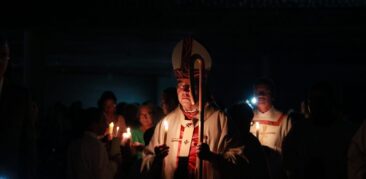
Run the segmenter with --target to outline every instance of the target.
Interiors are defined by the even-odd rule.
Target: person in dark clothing
[[[17,179],[18,178],[36,178],[36,167],[37,163],[36,150],[36,134],[34,120],[32,118],[31,101],[29,93],[26,89],[15,84],[9,79],[6,77],[5,73],[10,63],[10,50],[6,40],[0,36],[0,124],[0,143],[2,144],[0,148],[0,176],[7,178]]]
[[[346,157],[347,151],[350,141],[355,129],[352,123],[349,122],[339,115],[333,87],[328,81],[322,81],[314,84],[310,89],[308,93],[307,103],[309,111],[309,118],[300,120],[294,123],[294,128],[290,131],[288,136],[283,143],[284,149],[283,155],[287,173],[290,179],[297,178],[319,178],[326,179],[347,178],[347,172]]]
[[[235,131],[236,135],[239,139],[244,145],[244,154],[247,158],[249,164],[250,165],[246,168],[241,169],[238,173],[240,174],[239,178],[243,178],[262,179],[270,178],[268,167],[266,160],[264,151],[260,143],[256,137],[252,134],[251,134],[249,130],[251,125],[251,121],[253,117],[253,112],[251,108],[247,104],[243,103],[232,105],[232,106],[228,108],[227,113],[231,120],[233,120],[232,125],[230,131]]]

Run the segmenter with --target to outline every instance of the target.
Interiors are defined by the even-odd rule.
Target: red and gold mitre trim
[[[190,64],[191,56],[195,55],[199,55],[204,60],[205,66],[205,76],[210,71],[211,67],[211,58],[208,52],[203,45],[202,45],[191,37],[187,37],[180,41],[175,47],[173,51],[172,60],[173,68],[177,79],[185,78],[189,78],[189,68]],[[199,67],[195,65],[194,76],[198,78],[199,72]]]

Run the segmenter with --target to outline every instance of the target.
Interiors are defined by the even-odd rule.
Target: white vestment
[[[206,105],[205,111],[204,134],[204,142],[208,144],[211,151],[221,156],[223,160],[216,160],[211,163],[207,161],[204,161],[203,174],[205,179],[211,179],[222,178],[224,174],[223,169],[228,166],[228,163],[235,165],[245,158],[242,152],[244,147],[238,146],[234,147],[232,138],[228,134],[228,121],[226,115],[221,111],[216,109],[210,105]],[[177,168],[178,146],[181,129],[181,126],[186,123],[185,117],[179,106],[178,107],[157,124],[154,134],[149,144],[146,148],[142,166],[142,171],[149,171],[154,161],[154,147],[164,144],[164,127],[161,122],[165,120],[169,123],[169,129],[167,133],[167,137],[166,144],[169,148],[169,154],[164,159],[162,169],[162,178],[172,179]],[[198,160],[196,164],[198,170]]]
[[[253,121],[252,125],[250,129],[250,131],[255,137],[257,134],[257,130],[259,130],[258,133],[258,139],[262,145],[266,146],[276,151],[281,152],[282,148],[282,144],[283,140],[286,136],[291,128],[291,121],[289,120],[287,115],[277,110],[273,107],[268,111],[264,113],[262,113],[257,110],[254,113]],[[257,129],[256,122],[260,123],[259,124],[259,129]]]

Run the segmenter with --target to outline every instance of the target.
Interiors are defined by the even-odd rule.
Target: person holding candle
[[[283,140],[290,130],[291,128],[291,122],[287,115],[276,109],[273,104],[274,98],[275,89],[274,84],[270,79],[265,78],[261,78],[256,81],[254,85],[254,95],[257,99],[257,103],[254,111],[253,124],[250,129],[251,133],[255,136],[258,130],[259,132],[259,140],[263,146],[267,146],[272,149],[280,153],[282,149],[282,144]]]
[[[239,137],[240,142],[244,145],[244,152],[247,159],[249,161],[247,166],[240,168],[240,172],[237,172],[238,175],[232,178],[240,178],[263,179],[270,179],[269,168],[264,151],[259,141],[257,136],[255,136],[249,131],[251,123],[253,117],[253,113],[252,109],[248,104],[244,103],[239,103],[230,106],[227,110],[227,114],[233,122],[230,131],[235,131]]]
[[[145,104],[140,105],[138,112],[139,125],[136,127],[132,128],[131,133],[131,148],[134,155],[135,153],[137,158],[141,158],[142,156],[142,150],[144,149],[145,145],[143,134],[149,129],[154,127],[156,123],[157,119],[157,113],[155,108],[156,107],[149,103],[147,103]]]
[[[234,141],[228,133],[228,121],[224,112],[215,107],[211,101],[204,104],[205,108],[204,121],[204,143],[199,143],[199,124],[198,120],[199,116],[198,105],[192,103],[188,69],[191,55],[198,54],[205,60],[205,79],[211,66],[211,59],[206,49],[199,43],[191,38],[187,38],[178,43],[173,52],[173,66],[178,82],[177,87],[177,91],[179,106],[160,121],[156,127],[152,138],[148,146],[146,147],[141,170],[144,174],[154,178],[198,178],[199,159],[203,160],[203,177],[211,179],[216,178],[223,178],[229,174],[228,169],[247,162],[243,155],[241,146],[237,146],[233,145]],[[198,71],[195,69],[195,77],[197,77]]]
[[[126,127],[125,118],[121,115],[117,115],[116,112],[116,105],[117,99],[113,92],[111,91],[105,91],[103,93],[98,101],[98,105],[99,109],[103,111],[103,117],[108,124],[111,124],[113,121],[113,127],[112,129],[108,128],[109,130],[105,132],[108,133],[109,137],[109,141],[110,140],[115,136],[121,136],[124,131],[125,133]],[[117,131],[117,127],[119,127],[118,134]]]
[[[144,145],[145,145],[143,137],[144,132],[155,125],[157,119],[155,119],[155,110],[153,105],[149,104],[142,104],[139,108],[138,112],[139,126],[132,128],[132,142],[137,143]]]
[[[254,84],[253,88],[255,97],[257,101],[254,111],[254,116],[252,121],[252,125],[249,131],[254,135],[258,135],[258,139],[265,150],[271,173],[272,178],[283,178],[285,174],[283,168],[282,158],[281,154],[282,150],[282,144],[285,138],[288,134],[291,128],[292,124],[287,114],[283,113],[275,108],[273,104],[274,100],[275,92],[275,88],[274,84],[271,79],[265,78],[259,78]]]

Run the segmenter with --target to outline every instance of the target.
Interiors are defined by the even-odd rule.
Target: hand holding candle
[[[131,141],[131,135],[132,137],[131,132],[131,131],[129,127],[127,128],[127,132],[123,133],[122,136],[122,144],[125,145],[130,139]]]
[[[163,122],[164,130],[164,145],[166,145],[167,136],[168,128],[168,123],[165,119]]]

